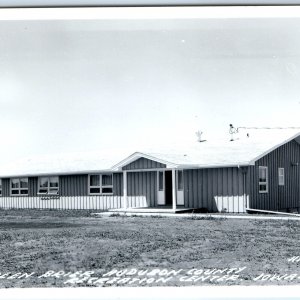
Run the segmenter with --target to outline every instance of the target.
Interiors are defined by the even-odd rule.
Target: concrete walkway
[[[158,217],[156,218],[163,217],[188,218],[191,218],[196,220],[199,219],[241,219],[264,220],[284,220],[288,221],[291,220],[300,221],[300,215],[297,217],[284,216],[264,215],[260,215],[238,214],[235,215],[231,214],[207,214],[209,213],[203,214],[198,213],[196,214],[191,213],[179,214],[148,212],[149,213],[138,212],[124,212],[124,210],[121,212],[109,212],[93,213],[90,215],[97,217],[112,217],[116,216],[125,217]]]

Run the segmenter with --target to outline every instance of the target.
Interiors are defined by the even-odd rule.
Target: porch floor
[[[110,209],[109,208],[109,212],[128,213],[137,213],[135,214],[142,213],[168,213],[172,214],[183,213],[189,213],[193,211],[193,208],[175,208],[177,209],[173,210],[172,206],[165,206],[163,207],[133,207],[125,209],[126,208]]]

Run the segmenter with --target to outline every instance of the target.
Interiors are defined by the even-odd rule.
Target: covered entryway
[[[159,159],[150,159],[150,156],[143,154],[141,157],[139,153],[135,153],[126,160],[115,166],[115,170],[121,170],[123,174],[123,206],[125,209],[135,207],[143,207],[168,209],[176,210],[177,206],[181,206],[180,209],[184,209],[184,198],[183,175],[183,170],[178,170],[176,165]]]
[[[163,170],[157,172],[158,200],[157,202],[158,206],[172,206],[174,210],[178,204],[184,206],[183,183],[183,174],[182,170],[177,170],[171,169],[173,170]]]

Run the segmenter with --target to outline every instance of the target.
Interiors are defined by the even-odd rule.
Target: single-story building
[[[300,211],[300,133],[293,130],[279,130],[275,132],[270,130],[263,133],[256,131],[239,136],[233,141],[215,140],[195,143],[185,149],[180,147],[158,152],[136,152],[120,160],[102,157],[98,157],[86,165],[84,157],[52,160],[45,165],[42,161],[29,160],[22,164],[0,168],[0,208],[102,209],[140,207],[160,207],[201,209],[213,212],[245,213],[247,208],[282,211]]]

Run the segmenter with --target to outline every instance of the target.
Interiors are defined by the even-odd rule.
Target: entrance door
[[[177,169],[176,174],[177,182],[176,180],[177,187],[177,205],[184,205],[184,195],[183,178],[183,170],[178,170]]]
[[[158,171],[157,176],[158,195],[157,205],[165,205],[165,175],[164,171]]]
[[[170,206],[172,206],[172,171],[165,171],[165,200],[165,205]]]
[[[158,171],[157,181],[158,191],[158,200],[157,204],[160,205],[164,205],[171,206],[172,204],[172,171],[168,170],[164,171]]]

